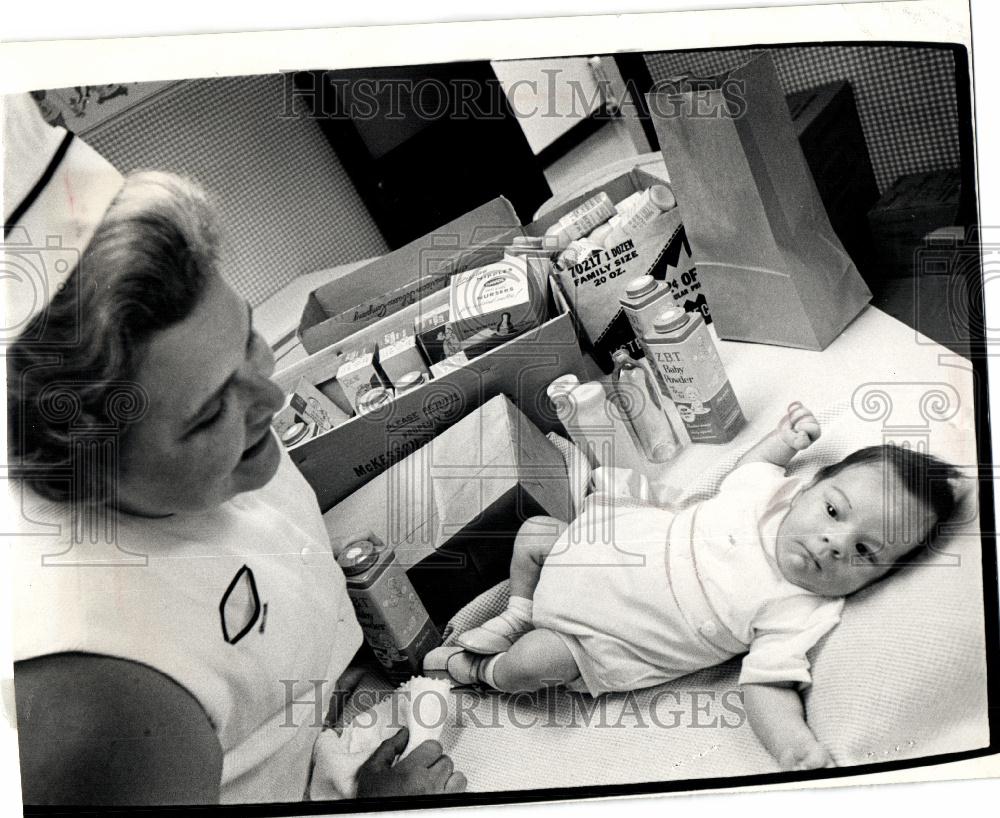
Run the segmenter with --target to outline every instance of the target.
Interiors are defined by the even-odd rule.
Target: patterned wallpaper
[[[228,242],[224,275],[251,304],[258,304],[300,274],[384,253],[389,249],[336,156],[314,122],[304,119],[280,117],[284,105],[282,76],[272,75],[182,81],[160,90],[119,115],[86,129],[83,137],[122,171],[145,168],[173,171],[190,176],[207,188],[219,204]]]
[[[959,125],[953,56],[949,50],[930,47],[876,46],[794,46],[781,48],[717,50],[698,52],[659,52],[646,54],[646,63],[655,82],[686,71],[709,75],[737,65],[762,49],[772,54],[785,94],[844,79],[851,83],[877,183],[883,193],[899,175],[959,166]]]

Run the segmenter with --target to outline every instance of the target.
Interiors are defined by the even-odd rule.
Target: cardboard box
[[[429,365],[432,373],[436,375],[435,366],[447,358],[461,353],[461,342],[450,321],[450,305],[445,303],[427,311],[415,320],[415,332],[417,343]]]
[[[538,278],[533,268],[540,265],[549,266],[549,260],[512,258],[508,256],[498,262],[452,275],[449,294],[450,322],[461,341],[463,350],[471,357],[539,325],[545,318],[544,292],[538,284]]]
[[[413,371],[428,373],[428,366],[417,344],[413,328],[406,326],[384,333],[378,346],[378,366],[385,380],[394,387],[403,376]]]
[[[646,273],[665,283],[672,291],[674,302],[689,311],[700,311],[710,323],[711,318],[682,221],[682,208],[676,207],[664,213],[646,229],[558,275],[558,279],[597,363],[607,373],[613,369],[611,355],[616,349],[626,347],[635,356],[642,355],[633,331],[619,303],[629,282]],[[578,196],[525,227],[527,235],[540,236],[563,215],[602,190],[615,202],[655,184],[663,184],[661,179],[636,168]]]
[[[315,491],[323,512],[493,397],[505,393],[539,429],[547,432],[560,427],[544,389],[558,375],[572,373],[585,380],[592,376],[581,352],[577,331],[567,303],[556,288],[548,288],[545,323],[394,399],[386,409],[355,417],[335,429],[290,450],[292,458]],[[523,232],[511,204],[500,197],[444,227],[323,287],[326,300],[333,299],[339,287],[350,296],[345,301],[397,282],[411,280],[414,268],[442,276],[501,259],[502,245]],[[329,380],[346,348],[376,340],[390,330],[410,324],[447,301],[448,291],[442,290],[375,323],[348,338],[339,338],[340,325],[330,324],[317,299],[310,297],[299,327],[303,338],[335,339],[331,344],[274,376],[279,385],[289,389],[304,372]]]
[[[884,277],[908,277],[915,274],[914,264],[917,250],[925,245],[924,238],[937,229],[960,224],[961,178],[958,168],[924,173],[909,174],[899,177],[868,214],[875,246],[875,255]]]
[[[434,621],[442,626],[464,603],[508,576],[513,539],[525,519],[542,513],[568,522],[573,508],[565,461],[559,451],[524,414],[502,395],[492,399],[323,515],[331,539],[337,540],[367,528],[395,547],[397,559],[403,564]]]
[[[385,386],[376,366],[377,346],[373,343],[364,343],[347,353],[337,372],[336,381],[345,396],[355,411],[358,411],[363,396],[369,391],[376,388]]]
[[[312,292],[307,300],[298,329],[298,334],[305,350],[312,355],[387,317],[369,314],[362,323],[346,322],[340,319],[345,304],[355,305],[431,278],[421,302],[426,303],[447,288],[447,275],[455,271],[456,258],[501,237],[512,235],[519,223],[509,202],[498,197],[465,215],[410,243]],[[404,305],[400,302],[394,314],[416,307],[420,302]]]

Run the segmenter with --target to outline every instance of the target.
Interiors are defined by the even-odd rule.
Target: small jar
[[[358,414],[364,414],[383,408],[392,401],[393,396],[389,389],[382,387],[376,387],[365,392],[358,402]]]
[[[410,370],[395,381],[395,391],[396,397],[413,390],[426,383],[426,374],[418,370]]]

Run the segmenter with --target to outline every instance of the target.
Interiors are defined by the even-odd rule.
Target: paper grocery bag
[[[657,84],[647,98],[660,145],[685,224],[720,338],[823,350],[866,305],[872,295],[833,230],[800,147],[771,57],[762,55],[724,74],[709,78],[688,76]]]

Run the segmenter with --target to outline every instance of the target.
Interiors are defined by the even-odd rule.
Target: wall
[[[388,248],[340,163],[313,121],[284,117],[283,77],[275,75],[196,80],[176,83],[84,132],[85,139],[122,171],[145,168],[174,171],[194,178],[214,194],[228,236],[223,275],[255,306],[300,274],[384,253]]]
[[[910,48],[898,46],[797,46],[761,49],[772,54],[785,94],[844,79],[851,83],[877,183],[882,193],[899,175],[959,166],[959,131],[954,58],[948,50],[934,48]],[[654,82],[685,72],[710,75],[737,65],[759,50],[734,49],[699,52],[659,52],[646,55],[646,62]]]

